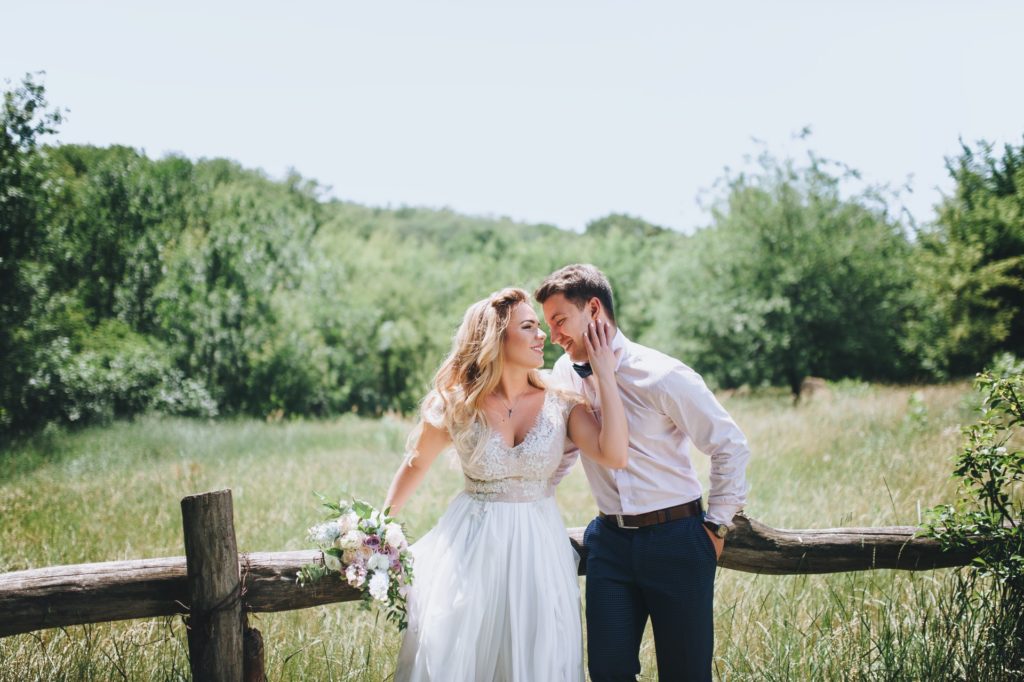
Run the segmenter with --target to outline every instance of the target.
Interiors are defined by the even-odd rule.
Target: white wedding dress
[[[501,681],[534,682],[581,681],[584,677],[577,557],[568,540],[549,480],[561,461],[566,433],[566,419],[574,404],[549,390],[533,427],[520,444],[510,448],[495,431],[482,425],[475,427],[472,450],[458,453],[467,486],[451,503],[435,527],[410,547],[414,557],[414,581],[409,600],[409,627],[405,632],[395,676],[396,682],[437,680],[474,682]]]

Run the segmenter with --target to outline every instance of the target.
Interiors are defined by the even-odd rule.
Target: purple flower
[[[368,535],[364,540],[364,545],[375,549],[380,546],[381,542],[380,537],[374,534],[372,535]]]

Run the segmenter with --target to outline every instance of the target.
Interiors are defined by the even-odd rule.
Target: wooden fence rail
[[[197,669],[197,660],[223,666],[225,656],[241,662],[245,612],[284,611],[359,599],[359,593],[341,581],[326,579],[313,586],[301,587],[295,582],[298,569],[305,564],[323,560],[320,551],[236,553],[230,490],[186,497],[182,502],[186,556],[58,566],[0,574],[0,637],[49,628],[89,623],[182,614],[200,618],[203,626],[198,637],[191,622],[189,644],[195,680],[241,679],[234,670]],[[739,514],[719,563],[721,567],[762,574],[807,574],[883,569],[923,570],[967,565],[976,552],[944,552],[934,540],[916,537],[916,526],[790,530],[772,528]],[[582,555],[580,573],[585,574],[585,550],[581,545],[584,528],[568,529],[568,538]]]

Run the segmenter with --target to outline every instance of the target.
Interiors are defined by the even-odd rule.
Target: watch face
[[[723,524],[719,524],[709,521],[705,521],[705,526],[717,537],[721,539],[725,538],[729,531],[729,528]]]
[[[709,521],[705,521],[704,525],[717,537],[721,539],[725,538],[729,531],[729,528],[723,524],[719,524]]]

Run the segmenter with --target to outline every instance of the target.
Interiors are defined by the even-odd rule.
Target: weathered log
[[[0,637],[42,629],[97,622],[187,614],[189,604],[185,556],[59,566],[11,572],[0,575]],[[243,598],[244,610],[251,612],[270,612],[305,608],[325,604],[359,599],[360,593],[340,580],[325,579],[312,586],[301,587],[296,584],[297,572],[303,565],[322,561],[322,553],[316,550],[239,554],[245,592]]]
[[[926,570],[968,565],[978,554],[981,547],[953,552],[943,550],[935,539],[915,536],[921,528],[913,526],[833,528],[829,529],[776,529],[740,514],[733,519],[734,531],[729,534],[725,549],[719,561],[721,567],[753,573],[782,575],[819,574],[877,569]]]
[[[185,557],[173,557],[55,566],[0,574],[0,637],[48,628],[88,623],[163,616],[186,612],[188,600]]]
[[[819,574],[877,569],[926,570],[968,565],[978,554],[980,547],[957,551],[943,551],[935,539],[915,537],[920,528],[912,526],[833,528],[829,529],[776,529],[741,514],[733,518],[733,525],[718,563],[720,567],[752,573],[782,575]],[[570,540],[581,557],[580,574],[585,575],[586,550],[582,546],[584,528],[569,529]]]
[[[184,557],[52,567],[0,574],[0,637],[51,627],[184,613],[188,602]],[[917,570],[967,565],[977,552],[943,552],[934,540],[914,537],[915,527],[848,528],[796,530],[776,529],[739,515],[719,563],[724,568],[763,574],[800,574],[890,568]],[[313,586],[301,587],[296,584],[296,573],[305,564],[323,560],[320,551],[313,550],[241,554],[239,558],[245,588],[244,611],[267,612],[290,610],[359,599],[359,593],[340,580],[326,578]],[[575,546],[582,542],[584,528],[572,528],[567,531]]]
[[[244,663],[242,605],[242,588],[233,518],[233,507],[230,489],[184,497],[181,502],[188,590],[190,598],[188,621],[188,644],[192,678],[197,682],[240,682],[243,678]]]
[[[299,609],[337,602],[358,600],[362,597],[360,591],[351,587],[341,579],[325,578],[312,585],[298,586],[297,580],[299,569],[308,564],[315,563],[323,564],[323,554],[317,550],[300,550],[302,551],[244,554],[241,558],[242,570],[246,576],[246,587],[245,608],[252,612],[270,612]]]

